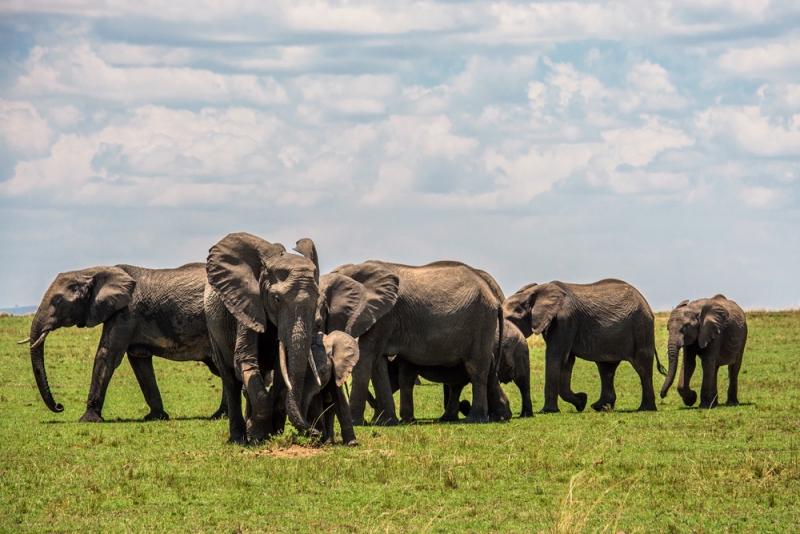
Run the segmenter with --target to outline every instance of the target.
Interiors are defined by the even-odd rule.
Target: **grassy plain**
[[[336,532],[515,532],[798,532],[800,524],[800,312],[748,313],[750,332],[740,383],[741,407],[701,410],[684,408],[674,388],[654,413],[634,413],[640,399],[638,380],[630,365],[620,365],[617,378],[618,401],[615,412],[578,412],[562,401],[562,413],[476,426],[433,423],[440,413],[441,388],[425,383],[415,391],[419,425],[392,428],[358,427],[359,448],[297,446],[288,437],[255,447],[227,446],[227,421],[207,421],[219,402],[220,383],[199,363],[154,362],[169,422],[141,422],[148,410],[129,365],[124,361],[112,379],[103,413],[106,424],[80,424],[100,330],[64,329],[48,336],[45,358],[54,395],[67,409],[58,415],[47,411],[36,389],[26,348],[14,343],[27,336],[31,317],[0,317],[0,532],[206,531],[227,532],[325,531]],[[586,391],[593,403],[600,391],[595,365],[580,360],[575,365],[574,391]],[[531,339],[533,409],[542,407],[543,342]],[[666,315],[657,317],[657,343],[662,356],[666,342]],[[513,385],[506,387],[516,414],[521,402]],[[724,399],[728,373],[720,371],[720,392]],[[692,382],[699,389],[699,374]]]

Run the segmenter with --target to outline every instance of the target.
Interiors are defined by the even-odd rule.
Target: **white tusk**
[[[279,341],[279,362],[282,375],[288,389],[291,392],[292,388],[288,375],[285,349],[282,341]]]
[[[32,345],[31,343],[30,349],[34,349],[41,345],[44,341],[46,337],[48,332],[44,332]]]
[[[17,344],[23,344],[30,343],[31,339],[30,337],[29,337],[24,340],[18,341]]]
[[[321,381],[316,364],[314,360],[312,352],[310,348],[309,347],[308,356],[309,362],[312,369],[314,375],[319,386],[321,387]]]

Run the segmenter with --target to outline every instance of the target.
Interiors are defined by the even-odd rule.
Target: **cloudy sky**
[[[612,276],[637,285],[655,310],[667,310],[682,300],[723,293],[748,308],[800,307],[800,2],[760,0],[628,0],[584,2],[361,2],[357,1],[267,2],[240,0],[185,2],[90,0],[4,0],[0,14],[0,307],[37,304],[56,273],[95,265],[127,263],[157,268],[204,260],[209,247],[230,231],[247,231],[291,247],[299,237],[315,239],[324,272],[342,263],[379,259],[415,264],[454,258],[491,271],[508,294],[532,281],[589,282]]]

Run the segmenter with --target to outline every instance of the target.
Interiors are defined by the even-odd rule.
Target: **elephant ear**
[[[714,298],[709,300],[703,307],[700,314],[700,322],[701,322],[698,342],[701,349],[706,347],[723,329],[728,318],[728,312],[722,304]]]
[[[335,382],[337,387],[341,387],[350,375],[359,358],[358,342],[351,336],[342,331],[334,331],[324,337],[323,342],[334,369]]]
[[[330,378],[332,370],[332,362],[329,356],[329,350],[323,335],[319,334],[316,334],[313,339],[311,347],[312,356],[317,367],[318,373],[321,378],[321,381],[324,386]],[[313,387],[319,387],[314,380]]]
[[[263,273],[265,260],[285,253],[285,248],[279,244],[273,244],[248,233],[230,233],[210,249],[206,267],[209,283],[218,294],[226,307],[235,318],[249,328],[260,333],[265,332],[267,320],[262,300],[259,282]]]
[[[676,309],[679,308],[686,306],[691,301],[687,300],[683,300],[683,301],[679,303],[676,307]]]
[[[92,277],[92,290],[85,326],[94,327],[108,320],[112,314],[124,308],[130,303],[136,282],[129,274],[119,267],[98,267]]]
[[[564,289],[552,283],[547,283],[532,288],[528,302],[531,310],[531,328],[534,334],[540,334],[547,329],[553,319],[560,309],[566,297],[566,293]]]
[[[296,242],[296,245],[293,249],[314,263],[316,269],[315,276],[315,280],[319,285],[320,281],[320,271],[318,255],[313,241],[309,238],[302,238]]]
[[[367,294],[364,285],[346,276],[336,273],[331,273],[322,276],[320,280],[320,294],[324,300],[321,312],[323,320],[323,330],[327,334],[337,331],[351,333],[353,324],[358,317],[363,313],[367,303]]]
[[[336,268],[333,272],[349,277],[363,285],[366,292],[366,304],[364,308],[351,322],[348,333],[354,337],[358,337],[364,333],[382,317],[392,309],[398,299],[400,281],[398,277],[379,263],[368,262],[355,265],[349,264]]]

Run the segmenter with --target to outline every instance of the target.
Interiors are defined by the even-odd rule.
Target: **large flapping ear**
[[[107,321],[112,314],[124,308],[130,303],[136,282],[129,274],[119,267],[100,267],[92,269],[93,273],[92,280],[92,290],[85,325],[90,328]]]
[[[701,349],[706,347],[723,329],[728,318],[728,312],[722,304],[715,297],[703,305],[700,314],[700,332],[698,338],[698,343]]]
[[[400,281],[397,276],[378,263],[367,262],[355,265],[350,264],[334,269],[334,273],[349,277],[363,285],[366,292],[366,305],[361,313],[353,320],[348,333],[354,337],[358,337],[368,330],[379,319],[389,312],[395,304],[398,297]]]
[[[264,267],[264,261],[286,251],[282,245],[270,243],[251,234],[241,232],[229,234],[210,249],[206,266],[209,283],[219,295],[226,307],[236,319],[251,329],[261,333],[265,331],[267,319],[262,301],[259,283]]]
[[[358,343],[352,336],[340,331],[334,331],[324,337],[323,342],[329,357],[333,365],[335,381],[337,387],[341,387],[350,375],[359,358],[359,354]]]
[[[346,276],[336,273],[331,273],[322,276],[320,280],[320,294],[324,302],[322,313],[324,319],[323,330],[326,334],[336,331],[351,333],[353,325],[358,317],[363,313],[367,303],[367,294],[364,285]]]
[[[549,325],[562,306],[566,296],[566,292],[560,287],[552,283],[547,283],[529,289],[528,304],[531,310],[531,327],[534,334],[541,334]]]
[[[319,285],[320,281],[320,271],[318,255],[313,241],[309,238],[302,238],[296,242],[296,246],[292,249],[301,254],[308,259],[313,262],[316,268],[315,276],[315,280]]]

